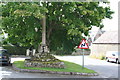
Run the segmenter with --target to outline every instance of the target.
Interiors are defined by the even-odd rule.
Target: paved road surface
[[[93,59],[91,59],[87,56],[85,56],[85,67],[89,68],[90,69],[94,70],[100,74],[99,76],[88,76],[90,77],[75,75],[64,75],[52,74],[38,73],[34,73],[20,72],[14,71],[11,66],[0,66],[0,78],[117,78],[118,76],[118,65],[114,63],[109,63],[105,61]],[[60,56],[55,56],[58,58],[64,60],[73,62],[78,64],[82,64],[82,57],[80,56],[62,56],[64,57]]]
[[[89,56],[85,56],[84,59],[84,63],[85,67],[89,68],[90,69],[94,70],[99,73],[100,76],[98,77],[107,78],[118,78],[118,69],[120,72],[120,63],[119,65],[115,63],[111,63],[104,61],[106,60],[101,60],[89,58]],[[68,61],[76,63],[82,65],[82,56],[56,56],[57,58]]]
[[[20,72],[14,71],[11,66],[1,66],[0,69],[1,69],[0,74],[0,79],[1,77],[4,78],[92,78],[92,76],[90,77],[81,76],[77,75],[65,75],[53,74],[39,73],[34,73]]]

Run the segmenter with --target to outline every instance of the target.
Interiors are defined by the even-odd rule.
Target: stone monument
[[[46,44],[46,19],[44,16],[42,24],[43,27],[42,30],[42,44],[39,46],[38,53],[34,54],[34,55],[33,57],[32,55],[30,59],[26,59],[25,62],[25,67],[43,67],[58,68],[65,68],[64,64],[65,63],[61,61],[53,56],[54,55],[49,54],[49,50]]]

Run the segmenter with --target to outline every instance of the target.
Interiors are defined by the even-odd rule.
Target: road
[[[20,72],[14,71],[11,66],[0,66],[0,78],[117,78],[118,76],[118,65],[114,63],[109,63],[105,61],[100,60],[92,59],[87,56],[85,56],[85,67],[89,68],[90,69],[94,70],[100,74],[99,76],[90,76],[86,77],[88,76],[71,75],[64,75],[54,74],[38,73],[34,73]],[[82,65],[82,57],[80,56],[62,56],[64,57],[60,56],[55,56],[58,58],[62,60],[64,60],[76,63]]]
[[[53,74],[39,73],[34,73],[20,72],[14,71],[11,66],[1,66],[0,69],[1,69],[0,74],[0,78],[91,78],[94,76],[88,77],[76,75],[65,75]]]
[[[84,66],[88,68],[89,69],[91,69],[99,73],[99,77],[102,78],[100,77],[105,78],[118,78],[118,71],[120,71],[120,64],[113,63],[107,62],[104,60],[100,60],[91,58],[88,56],[84,56],[84,62]],[[83,65],[82,64],[82,59],[83,57],[81,56],[55,56],[59,59],[64,60],[76,63],[77,64]]]

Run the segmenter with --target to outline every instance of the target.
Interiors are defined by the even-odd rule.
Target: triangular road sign
[[[86,40],[84,39],[82,39],[82,41],[78,47],[78,48],[83,49],[88,49],[89,48],[87,42],[86,44]]]

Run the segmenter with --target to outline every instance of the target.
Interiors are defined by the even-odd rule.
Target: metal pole
[[[82,64],[82,69],[84,69],[84,50],[83,48],[83,53]]]

